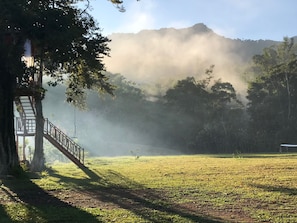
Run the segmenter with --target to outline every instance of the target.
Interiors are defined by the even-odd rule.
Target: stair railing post
[[[78,158],[81,162],[81,147],[78,147]]]
[[[84,148],[82,148],[82,162],[84,165]]]
[[[25,116],[23,120],[24,122],[24,134],[27,134],[27,120]]]
[[[48,128],[47,119],[44,119],[44,133],[47,134],[48,134]]]

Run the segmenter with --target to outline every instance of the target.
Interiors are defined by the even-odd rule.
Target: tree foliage
[[[207,70],[203,79],[199,80],[193,77],[188,77],[178,81],[173,87],[168,89],[164,95],[152,101],[147,98],[144,92],[140,90],[140,87],[129,81],[119,74],[109,74],[110,82],[117,86],[114,92],[115,96],[111,98],[107,95],[99,101],[93,98],[89,107],[92,112],[97,111],[97,116],[102,118],[110,123],[110,126],[119,127],[126,130],[121,135],[126,136],[118,139],[119,141],[128,143],[134,138],[134,143],[142,143],[157,147],[169,149],[187,153],[206,153],[233,152],[237,150],[244,151],[246,132],[243,106],[237,99],[236,91],[230,83],[213,79],[213,66]],[[112,133],[114,139],[118,137],[118,133]],[[137,141],[137,137],[141,138],[141,141]]]
[[[221,82],[221,80],[213,80],[213,65],[210,68],[206,70],[206,78],[198,81],[192,76],[180,81],[172,88],[167,91],[164,97],[166,106],[169,106],[171,112],[174,112],[178,118],[172,120],[172,124],[175,125],[172,132],[177,136],[171,138],[178,139],[176,143],[180,143],[187,146],[190,151],[203,152],[233,151],[237,145],[234,132],[239,133],[238,128],[240,128],[238,121],[242,116],[242,106],[237,99],[235,90],[231,84],[227,82]],[[232,113],[232,118],[229,117]]]
[[[261,55],[257,55],[253,57],[254,65],[254,72],[257,76],[256,80],[250,83],[247,98],[249,99],[248,110],[251,118],[250,123],[250,134],[258,141],[257,145],[263,148],[277,148],[281,142],[285,142],[296,143],[295,136],[297,120],[297,64],[297,49],[293,39],[285,38],[281,44],[265,49]]]
[[[40,75],[45,74],[50,76],[52,81],[49,83],[54,85],[58,82],[67,80],[67,89],[66,91],[67,101],[78,104],[85,93],[84,89],[96,86],[100,91],[112,93],[113,87],[107,82],[107,78],[103,75],[104,65],[101,58],[108,55],[109,49],[107,45],[109,40],[101,35],[99,27],[87,10],[83,10],[77,7],[78,0],[32,0],[28,1],[18,0],[2,0],[0,4],[1,11],[0,16],[0,34],[1,38],[0,49],[1,49],[0,56],[4,65],[0,65],[1,78],[0,93],[1,110],[0,113],[0,136],[3,140],[0,141],[0,156],[5,158],[0,162],[4,173],[10,170],[13,166],[17,165],[17,156],[15,147],[13,127],[13,101],[15,90],[18,83],[25,87],[21,82],[27,81],[29,76]],[[35,64],[34,68],[26,68],[20,59],[24,53],[24,42],[29,38],[33,45]],[[9,137],[10,141],[4,140]]]

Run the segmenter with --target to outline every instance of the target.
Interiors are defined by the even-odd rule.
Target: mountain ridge
[[[232,83],[238,89],[246,89],[247,83],[244,83],[243,78],[244,69],[250,64],[253,56],[262,53],[263,49],[279,43],[279,41],[269,40],[250,40],[232,39],[219,35],[202,23],[197,23],[190,27],[178,29],[174,28],[163,28],[155,30],[143,30],[137,33],[115,33],[109,36],[111,40],[110,45],[111,53],[110,57],[105,59],[107,70],[113,73],[120,73],[128,79],[137,83],[148,84],[168,85],[179,79],[189,76],[202,77],[206,69],[211,65],[215,65],[214,73],[216,78]]]
[[[109,35],[107,36],[111,37],[115,35],[137,35],[144,34],[150,32],[156,32],[163,33],[167,31],[174,31],[179,32],[188,31],[193,34],[212,33],[224,38],[232,40],[249,41],[255,42],[262,41],[266,41],[281,42],[276,40],[270,39],[248,39],[234,38],[226,37],[217,33],[203,23],[197,23],[193,25],[192,26],[179,28],[169,27],[165,27],[157,29],[144,29],[139,31],[135,33],[127,32],[128,33],[122,32],[116,32]],[[296,36],[288,37],[290,38],[294,38],[296,41],[297,39],[297,35]]]

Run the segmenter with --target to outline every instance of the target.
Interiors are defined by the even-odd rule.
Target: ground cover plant
[[[284,154],[263,154],[247,155],[243,154],[227,155],[216,155],[139,157],[99,158],[88,159],[86,164],[88,168],[83,171],[72,164],[58,163],[50,165],[48,169],[40,174],[25,173],[18,179],[4,175],[0,182],[0,222],[122,222],[297,222],[297,214],[295,210],[297,205],[297,154],[282,153]]]

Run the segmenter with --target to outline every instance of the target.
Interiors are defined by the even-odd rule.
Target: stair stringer
[[[45,119],[44,128],[44,137],[53,145],[59,150],[68,158],[78,166],[78,167],[83,168],[85,167],[84,162],[84,149],[79,145],[75,142],[57,127],[47,119]]]
[[[82,163],[73,155],[66,149],[60,144],[52,137],[48,134],[44,134],[44,138],[46,139],[61,152],[70,160],[80,168],[82,168],[80,169],[86,168],[84,164]]]

